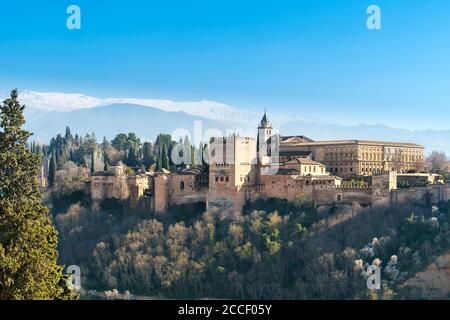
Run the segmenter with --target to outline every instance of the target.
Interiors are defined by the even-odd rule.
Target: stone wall
[[[447,185],[435,185],[424,187],[392,190],[390,196],[390,204],[394,206],[398,206],[410,202],[425,203],[429,203],[434,204],[441,201],[446,201],[450,200],[450,185],[446,184]]]
[[[196,176],[193,174],[171,174],[169,177],[167,186],[168,202],[169,206],[191,203],[202,202],[206,202],[206,198],[207,188],[201,188],[197,187],[196,182]]]

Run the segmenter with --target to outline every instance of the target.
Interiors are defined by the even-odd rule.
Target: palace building
[[[329,172],[344,178],[349,178],[361,176],[370,176],[374,174],[389,171],[395,171],[398,173],[405,173],[415,171],[419,171],[423,168],[424,158],[424,147],[413,143],[386,142],[380,141],[354,140],[316,141],[303,137],[281,137],[280,154],[283,155],[289,154],[291,157],[297,155],[302,157],[306,153],[310,153],[310,157],[314,160],[324,164]]]
[[[273,128],[265,113],[258,127],[257,138],[244,137],[234,134],[227,137],[212,137],[209,142],[209,165],[177,170],[173,172],[166,170],[124,179],[122,169],[115,168],[113,172],[92,174],[91,192],[93,199],[115,196],[119,193],[127,196],[131,204],[138,205],[140,201],[146,201],[145,208],[149,208],[156,213],[163,213],[175,205],[204,202],[208,211],[225,210],[241,211],[246,202],[262,198],[277,198],[292,202],[301,201],[313,201],[318,204],[349,203],[356,202],[365,205],[371,205],[377,203],[396,203],[413,199],[420,201],[430,193],[437,199],[450,199],[450,189],[440,181],[438,176],[424,173],[418,173],[424,162],[424,147],[413,143],[354,140],[315,141],[305,136],[287,136],[273,135]],[[398,189],[399,182],[404,182],[416,188],[402,190]],[[122,189],[126,180],[129,192]]]

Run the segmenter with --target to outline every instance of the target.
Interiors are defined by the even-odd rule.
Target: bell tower
[[[270,148],[272,133],[273,128],[271,124],[267,119],[266,109],[264,115],[258,127],[257,145],[258,157],[259,164],[263,164],[263,159],[271,156],[271,152]]]

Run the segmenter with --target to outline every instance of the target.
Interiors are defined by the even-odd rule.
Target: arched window
[[[180,190],[184,190],[185,188],[185,184],[182,180],[180,183]]]

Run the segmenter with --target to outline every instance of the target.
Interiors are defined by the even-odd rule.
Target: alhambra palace
[[[209,165],[183,169],[175,172],[165,170],[128,176],[122,166],[111,167],[108,172],[96,172],[92,174],[90,188],[91,195],[94,200],[101,200],[109,198],[120,198],[129,201],[131,206],[144,206],[156,213],[164,213],[173,206],[201,202],[206,203],[207,211],[222,210],[240,211],[247,202],[259,199],[278,198],[293,202],[311,201],[317,204],[356,203],[363,205],[397,205],[410,201],[429,201],[436,202],[450,199],[450,187],[442,182],[437,174],[418,173],[424,162],[424,148],[418,144],[408,143],[356,140],[314,141],[304,136],[282,136],[273,134],[273,128],[265,113],[258,127],[257,138],[235,135],[211,138],[209,146]],[[398,187],[403,183],[408,183],[408,188]]]

